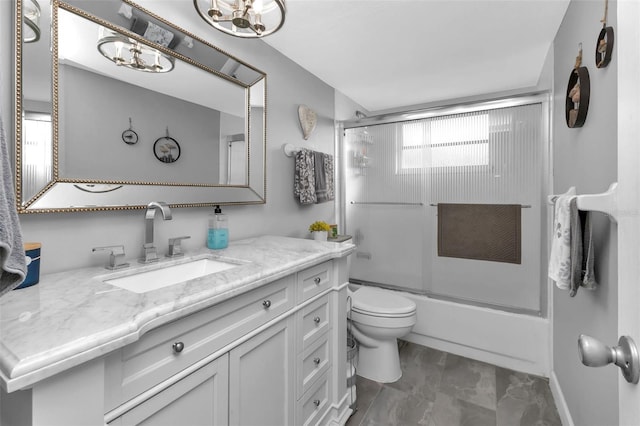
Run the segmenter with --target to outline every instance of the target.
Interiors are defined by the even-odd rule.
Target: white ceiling
[[[545,58],[564,16],[570,0],[286,0],[287,14],[284,28],[263,40],[318,77],[370,111],[377,111],[464,97],[532,87],[537,84]]]

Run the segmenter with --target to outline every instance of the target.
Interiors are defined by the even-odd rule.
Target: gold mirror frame
[[[50,181],[34,196],[27,200],[23,196],[23,86],[23,53],[22,30],[23,10],[21,0],[16,0],[15,47],[16,51],[15,148],[16,197],[18,213],[44,213],[143,209],[151,200],[164,200],[172,207],[201,207],[217,205],[246,204],[266,204],[266,106],[267,102],[266,73],[230,55],[222,50],[128,0],[113,3],[127,5],[161,23],[182,36],[188,37],[243,67],[248,70],[252,80],[246,82],[203,64],[199,61],[157,44],[153,43],[139,35],[70,4],[57,0],[52,0],[51,32],[52,68],[52,175]],[[163,53],[186,63],[204,70],[214,76],[244,87],[246,107],[245,128],[247,152],[246,185],[239,185],[115,180],[85,179],[68,179],[60,176],[59,161],[58,54],[58,10],[65,10],[151,46]],[[252,111],[251,98],[262,106]],[[90,190],[94,187],[105,188],[109,190]]]

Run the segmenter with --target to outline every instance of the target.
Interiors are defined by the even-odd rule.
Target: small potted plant
[[[323,241],[327,241],[328,233],[331,228],[329,224],[323,221],[316,221],[309,226],[309,230],[311,233],[314,240]]]

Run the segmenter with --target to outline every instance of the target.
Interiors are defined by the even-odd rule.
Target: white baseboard
[[[556,375],[554,371],[552,371],[549,378],[549,385],[563,426],[575,426],[573,421],[567,404],[563,393]]]

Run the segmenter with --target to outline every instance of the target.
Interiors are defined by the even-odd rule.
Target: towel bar
[[[521,208],[532,208],[532,206],[530,205],[521,205]],[[429,205],[433,207],[437,207],[438,205],[438,203],[430,203]]]
[[[617,222],[617,182],[613,182],[609,187],[607,191],[597,194],[585,194],[576,196],[577,206],[579,210],[588,211],[596,211],[606,213],[615,222]],[[548,204],[555,204],[555,203],[560,195],[550,195],[548,198]],[[568,190],[571,190],[573,187]]]
[[[424,204],[421,202],[414,203],[410,202],[381,202],[383,201],[377,202],[362,202],[350,201],[350,204],[355,205],[400,205],[417,206],[421,206]]]

